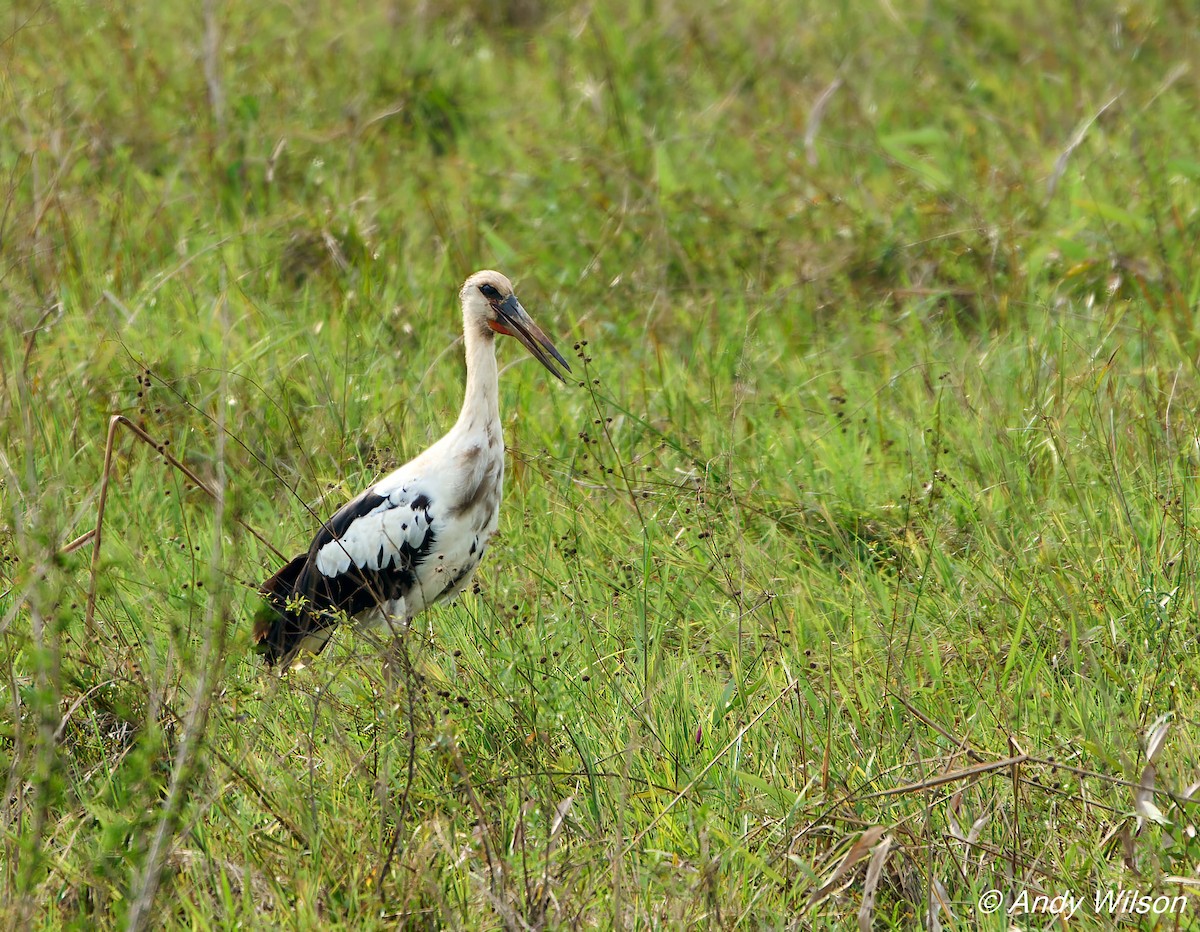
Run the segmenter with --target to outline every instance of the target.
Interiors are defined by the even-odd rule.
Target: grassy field
[[[1197,649],[1200,354],[1200,19],[1180,0],[1077,3],[674,2],[122,3],[15,1],[0,12],[0,764],[0,919],[6,927],[577,928],[1050,928],[1035,895],[1082,897],[1075,928],[1117,924],[1097,891],[1185,898],[1124,920],[1140,928],[1200,928],[1200,653]],[[307,544],[320,517],[440,435],[457,415],[463,375],[456,290],[476,267],[500,268],[573,364],[579,382],[560,387],[510,340],[500,347],[509,476],[500,530],[471,594],[429,612],[401,645],[403,676],[386,674],[385,645],[345,630],[316,664],[283,679],[265,674],[249,640],[257,583]],[[96,525],[109,417],[117,413],[145,431],[116,428],[101,552],[63,547]]]

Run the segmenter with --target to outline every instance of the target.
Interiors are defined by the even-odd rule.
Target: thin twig
[[[133,432],[137,437],[150,446],[170,464],[184,474],[194,486],[214,500],[218,501],[218,492],[205,483],[197,474],[166,450],[165,445],[157,443],[146,431],[124,416],[118,414],[111,417],[106,441],[102,476],[97,507],[97,516],[95,528],[65,545],[59,552],[64,555],[73,552],[91,539],[93,545],[88,595],[85,613],[85,626],[89,636],[95,636],[94,619],[98,578],[99,558],[114,444],[117,427],[123,425]],[[235,517],[234,521],[283,561],[287,558],[253,527],[242,519]],[[221,442],[223,448],[223,432]]]
[[[839,75],[823,90],[811,108],[806,125],[804,137],[804,144],[808,164],[813,167],[817,167],[818,159],[816,148],[816,140],[826,107],[833,96],[843,83],[843,78]]]
[[[1072,136],[1066,147],[1057,158],[1051,174],[1047,182],[1046,199],[1047,204],[1052,199],[1071,156],[1082,143],[1087,133],[1098,118],[1106,112],[1122,95],[1118,93],[1081,124]]]
[[[203,15],[205,31],[204,36],[203,70],[208,93],[210,107],[213,117],[218,145],[223,142],[225,126],[225,96],[220,71],[220,32],[217,17],[215,0],[203,0]]]
[[[913,783],[874,792],[866,795],[853,797],[856,802],[872,799],[919,792],[947,784],[1016,766],[1029,760],[1028,755],[1023,754],[1001,760],[976,765]]]
[[[684,788],[680,790],[665,808],[624,847],[621,857],[627,856],[633,849],[666,815],[679,801],[683,799],[708,772],[720,760],[791,690],[795,687],[797,681],[793,679],[732,738],[726,744]]]
[[[413,666],[406,638],[393,638],[393,642],[404,665],[404,672],[407,680],[406,703],[408,737],[406,782],[397,811],[392,836],[385,855],[376,874],[377,890],[382,898],[384,880],[390,869],[391,863],[397,849],[412,788],[415,782],[416,745],[415,697],[419,684],[416,672]]]
[[[486,813],[471,782],[469,773],[456,744],[450,737],[447,751],[461,780],[469,802],[476,815],[480,840],[489,870],[491,892],[495,895],[498,889],[497,884],[501,871],[494,860]]]
[[[213,699],[213,684],[222,665],[226,630],[220,582],[225,527],[224,432],[218,429],[215,438],[214,458],[216,473],[216,485],[212,492],[215,501],[210,568],[210,588],[205,613],[205,636],[200,659],[198,677],[173,766],[167,795],[161,805],[157,828],[142,872],[138,892],[132,903],[127,923],[130,932],[137,932],[149,922],[167,854],[178,823],[181,809],[188,796],[193,767],[207,723]],[[218,299],[217,313],[226,330],[225,298],[223,293]],[[218,408],[218,417],[223,422],[223,409]],[[223,398],[225,385],[223,379],[221,394]]]
[[[89,639],[95,640],[94,618],[100,551],[104,513],[106,504],[109,481],[113,446],[116,429],[120,422],[125,420],[131,427],[135,426],[121,415],[115,415],[110,419],[106,442],[97,511],[97,522],[94,532],[88,594],[85,613],[85,628]]]
[[[982,754],[969,746],[965,737],[960,738],[931,718],[926,715],[898,694],[893,693],[893,696],[924,724],[936,731],[963,751],[973,760],[981,763],[984,759]]]

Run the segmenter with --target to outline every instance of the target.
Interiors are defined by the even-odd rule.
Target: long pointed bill
[[[502,302],[495,306],[499,316],[499,321],[491,325],[494,330],[516,337],[539,362],[559,380],[566,383],[566,379],[557,367],[555,361],[560,364],[567,372],[571,371],[570,366],[544,333],[531,319],[515,295],[510,295]]]

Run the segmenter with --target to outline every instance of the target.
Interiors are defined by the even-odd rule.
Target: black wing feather
[[[344,506],[321,527],[307,553],[297,556],[259,588],[270,609],[256,620],[254,637],[269,667],[280,661],[289,662],[306,637],[336,623],[344,617],[351,617],[388,601],[404,597],[416,582],[416,570],[434,547],[436,536],[430,525],[418,547],[401,541],[398,555],[379,569],[360,568],[351,563],[347,570],[334,576],[326,576],[317,568],[317,556],[325,546],[344,537],[356,520],[377,511],[389,498],[368,490]],[[430,501],[427,496],[420,495],[411,502],[396,506],[423,510],[428,522]],[[384,549],[381,543],[378,563],[382,564]]]

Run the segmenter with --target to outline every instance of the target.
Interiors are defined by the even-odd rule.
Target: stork
[[[460,290],[466,365],[465,396],[459,418],[450,431],[428,449],[348,502],[320,527],[307,551],[289,562],[259,587],[266,604],[255,621],[254,638],[269,667],[279,663],[285,669],[302,664],[302,653],[319,654],[339,621],[348,617],[361,625],[405,629],[416,615],[433,604],[453,598],[465,589],[497,527],[504,472],[504,450],[499,409],[495,333],[514,336],[561,382],[570,366],[524,309],[505,275],[486,269],[470,276]]]

